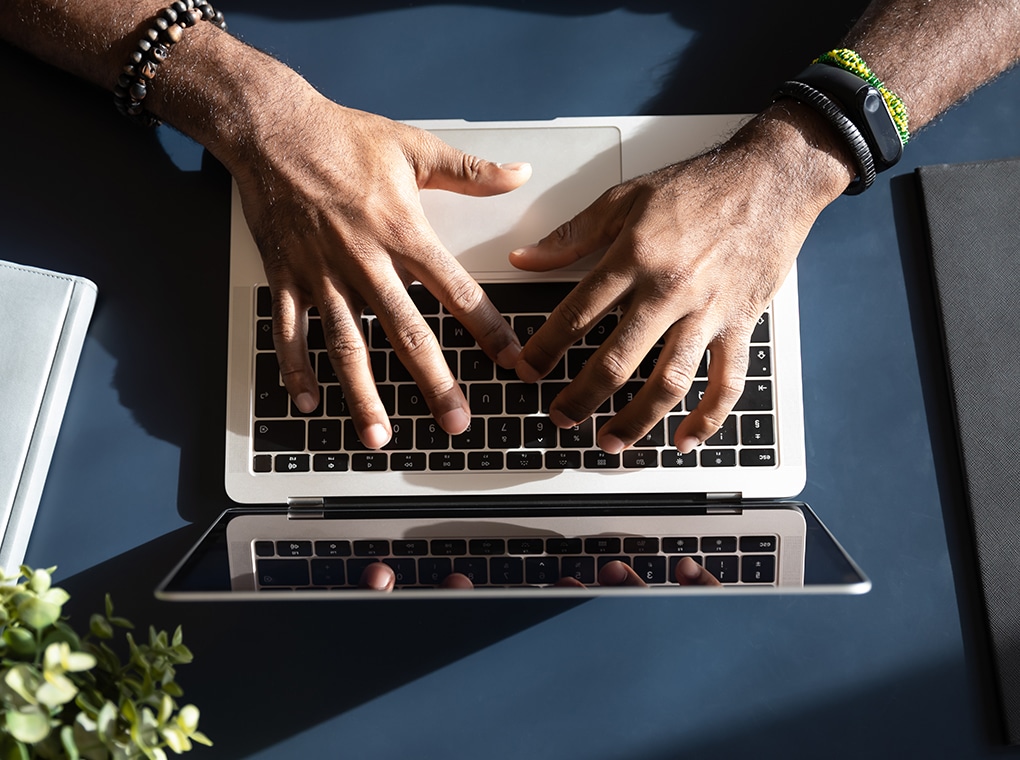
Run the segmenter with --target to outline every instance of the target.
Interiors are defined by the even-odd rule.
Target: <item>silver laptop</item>
[[[732,591],[819,590],[866,591],[868,581],[803,503],[777,502],[798,495],[806,480],[796,275],[795,270],[760,320],[752,340],[745,394],[720,432],[690,455],[681,456],[672,445],[674,427],[700,400],[707,360],[688,397],[635,447],[612,457],[594,447],[594,432],[603,417],[625,403],[647,375],[648,364],[590,420],[568,431],[555,430],[545,416],[549,401],[598,345],[597,330],[569,351],[558,373],[533,386],[491,365],[460,325],[417,285],[411,286],[472,406],[471,429],[459,437],[439,431],[371,315],[364,320],[376,381],[394,427],[394,439],[381,451],[366,450],[354,433],[313,317],[309,349],[320,380],[322,403],[312,416],[299,413],[283,392],[272,344],[268,292],[259,255],[244,220],[235,187],[232,207],[225,489],[239,507],[225,513],[196,549],[161,586],[159,594],[171,598],[198,592],[237,599],[296,590],[300,597],[350,598],[367,563],[387,562],[398,579],[394,596],[635,593],[635,589],[598,586],[599,568],[617,558],[632,566],[652,593],[692,592],[674,581],[675,564],[689,555]],[[475,198],[437,191],[422,191],[425,213],[444,244],[477,279],[524,340],[595,261],[591,259],[552,273],[524,273],[508,264],[508,251],[542,238],[618,182],[700,152],[734,131],[743,120],[736,116],[560,118],[549,122],[417,122],[454,146],[494,161],[530,161],[533,175],[523,187],[499,197]],[[210,550],[226,557],[228,583],[197,580],[195,569]],[[449,573],[463,573],[475,583],[471,592],[437,588]],[[809,560],[824,553],[827,572],[818,576]],[[565,577],[582,582],[583,588],[556,584]]]

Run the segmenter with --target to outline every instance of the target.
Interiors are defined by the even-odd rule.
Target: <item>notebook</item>
[[[8,575],[16,574],[24,558],[85,336],[94,306],[97,291],[93,283],[80,277],[0,261],[0,437],[0,566]]]
[[[300,415],[283,393],[272,345],[269,299],[261,262],[242,214],[235,186],[232,207],[225,488],[242,507],[229,511],[205,539],[226,546],[233,594],[294,590],[330,596],[355,585],[366,562],[386,561],[398,574],[398,588],[428,594],[450,572],[462,572],[476,583],[471,593],[566,592],[554,582],[571,575],[590,591],[619,592],[596,584],[598,569],[610,559],[623,558],[657,591],[676,592],[672,569],[686,553],[728,583],[746,589],[805,588],[807,537],[817,519],[806,505],[771,501],[798,495],[806,478],[796,277],[794,271],[760,320],[751,344],[745,395],[723,429],[692,455],[680,456],[672,445],[672,432],[703,392],[705,364],[683,404],[635,447],[612,458],[593,446],[596,425],[634,393],[652,366],[647,365],[590,420],[568,431],[555,430],[544,415],[550,400],[596,348],[600,333],[612,329],[611,316],[566,356],[560,373],[530,387],[491,365],[464,330],[421,286],[411,285],[412,296],[435,331],[472,407],[472,426],[463,436],[448,436],[432,422],[407,371],[398,364],[371,316],[363,320],[376,380],[394,426],[394,440],[380,452],[364,449],[354,433],[314,319],[309,324],[310,355],[322,385],[322,403],[313,415]],[[529,161],[534,173],[526,185],[501,197],[473,198],[437,191],[421,192],[426,215],[443,243],[486,290],[523,340],[595,261],[593,257],[552,273],[526,273],[510,266],[508,251],[539,240],[619,182],[704,150],[739,127],[742,116],[679,117],[564,118],[546,122],[416,121],[453,146],[494,161]],[[847,571],[830,587],[866,589],[867,581],[847,556]],[[189,584],[179,577],[160,587],[164,595]]]

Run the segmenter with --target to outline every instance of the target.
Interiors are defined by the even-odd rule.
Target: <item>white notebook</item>
[[[80,277],[0,261],[0,399],[0,507],[0,566],[9,574],[15,573],[24,558],[85,336],[95,303],[97,288],[93,283]]]

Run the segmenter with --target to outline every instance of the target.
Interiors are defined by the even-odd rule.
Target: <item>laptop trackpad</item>
[[[436,190],[422,191],[422,201],[427,217],[443,243],[469,271],[476,275],[522,274],[508,263],[507,255],[512,249],[536,242],[581,211],[608,189],[621,181],[621,131],[611,126],[584,127],[531,127],[436,130],[435,134],[452,146],[492,161],[508,163],[518,161],[531,163],[533,175],[525,185],[504,195],[481,198]],[[588,270],[592,263],[583,261],[562,271]]]

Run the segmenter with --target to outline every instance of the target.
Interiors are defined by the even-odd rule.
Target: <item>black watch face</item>
[[[883,97],[877,89],[870,86],[862,90],[861,108],[874,139],[874,146],[879,154],[876,158],[887,166],[897,162],[902,152],[902,144],[895,124],[887,108]]]

